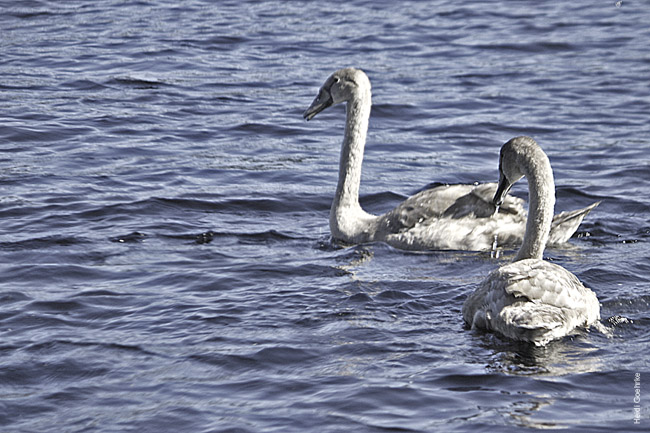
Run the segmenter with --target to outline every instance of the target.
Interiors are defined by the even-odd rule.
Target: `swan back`
[[[562,267],[542,260],[532,259],[524,259],[501,267],[489,274],[473,294],[468,297],[463,306],[463,319],[471,327],[495,331],[512,339],[543,345],[554,339],[570,334],[576,327],[589,326],[600,319],[599,303],[595,294],[587,288],[571,273]]]

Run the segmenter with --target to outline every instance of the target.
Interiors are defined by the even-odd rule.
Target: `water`
[[[0,17],[0,338],[0,429],[13,432],[162,432],[515,431],[545,429],[580,431],[647,431],[650,421],[650,313],[650,123],[650,57],[648,50],[650,11],[642,1],[500,2],[334,2],[262,1],[215,2],[191,1],[3,1]],[[431,182],[497,181],[498,147],[513,135],[530,134],[547,150],[555,171],[559,212],[602,200],[566,248],[548,249],[545,256],[575,273],[601,299],[603,322],[613,336],[592,330],[539,349],[463,329],[460,311],[464,298],[488,272],[513,257],[511,251],[496,260],[487,253],[448,252],[406,253],[381,244],[343,247],[330,241],[327,218],[336,180],[344,111],[336,106],[307,124],[301,115],[326,77],[343,65],[364,68],[373,83],[374,104],[362,181],[362,204],[379,213]],[[634,374],[640,373],[640,424],[634,424]],[[526,197],[524,181],[512,191]]]

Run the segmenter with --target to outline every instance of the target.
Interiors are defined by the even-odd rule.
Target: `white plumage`
[[[548,158],[531,137],[516,137],[502,147],[500,168],[501,174],[498,191],[494,198],[496,203],[523,174],[527,177],[530,191],[530,210],[524,240],[514,262],[503,266],[492,272],[465,301],[462,310],[464,321],[471,327],[497,332],[512,339],[543,345],[554,339],[568,335],[579,327],[588,327],[600,319],[599,302],[594,292],[584,286],[576,276],[560,266],[542,260],[542,256],[549,233],[555,198],[553,175]]]
[[[508,195],[503,201],[497,213],[491,199],[498,186],[494,183],[475,185],[441,185],[423,191],[409,198],[390,211],[380,216],[371,215],[362,209],[359,203],[359,192],[362,163],[371,107],[371,85],[364,71],[352,68],[337,70],[326,80],[312,104],[303,115],[308,121],[329,106],[345,102],[347,114],[344,137],[340,158],[339,179],[330,214],[330,230],[335,239],[352,244],[376,241],[384,241],[395,247],[410,250],[443,249],[474,250],[489,250],[494,247],[495,235],[499,246],[511,246],[521,243],[525,229],[526,213],[523,200]],[[587,213],[599,203],[595,203],[586,208],[557,215],[553,222],[549,244],[565,243],[575,231]]]

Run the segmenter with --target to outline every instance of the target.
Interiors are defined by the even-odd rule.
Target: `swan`
[[[495,331],[511,339],[530,342],[536,345],[544,345],[550,341],[568,335],[577,327],[588,327],[600,319],[599,302],[594,292],[584,286],[575,275],[560,266],[543,260],[542,256],[551,229],[555,197],[555,190],[552,169],[547,156],[532,138],[523,136],[514,138],[503,145],[500,156],[500,179],[493,201],[498,205],[504,198],[513,183],[525,176],[528,180],[530,201],[528,218],[523,242],[513,262],[492,271],[470,296],[465,301],[462,308],[463,319],[469,327]]]
[[[408,198],[394,209],[380,216],[371,215],[360,207],[359,196],[362,163],[371,107],[371,85],[367,76],[361,69],[345,68],[333,73],[322,86],[313,102],[303,115],[306,120],[310,120],[330,106],[346,102],[346,122],[340,160],[338,184],[330,212],[329,221],[331,234],[334,239],[350,244],[382,241],[400,249],[413,250],[442,249],[481,251],[521,243],[524,234],[526,215],[522,200],[508,195],[497,211],[491,200],[496,188],[496,183],[468,185],[440,185],[420,192]],[[566,242],[576,230],[586,214],[599,203],[595,203],[585,208],[570,212],[563,212],[554,218],[549,244],[559,244]]]

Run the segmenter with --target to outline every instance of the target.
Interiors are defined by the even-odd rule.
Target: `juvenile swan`
[[[496,183],[477,185],[443,185],[425,190],[409,198],[392,210],[380,216],[371,215],[363,210],[358,202],[362,163],[371,107],[371,86],[368,78],[363,71],[351,67],[337,71],[326,80],[312,104],[304,113],[304,118],[310,120],[323,110],[338,103],[347,102],[347,116],[340,160],[338,184],[330,213],[330,227],[333,238],[352,244],[376,241],[384,241],[398,248],[413,250],[437,249],[488,250],[497,246],[520,244],[524,234],[526,215],[521,198],[506,196],[497,213],[491,199],[496,189]],[[566,242],[575,231],[587,213],[597,205],[596,203],[586,208],[559,214],[554,220],[549,243],[557,244]]]
[[[493,200],[496,205],[501,202],[514,182],[525,176],[528,180],[530,201],[529,214],[523,243],[512,263],[502,266],[491,273],[465,301],[462,310],[464,320],[469,327],[495,331],[512,339],[531,342],[537,345],[544,345],[550,341],[567,335],[578,327],[589,327],[600,318],[599,303],[595,293],[584,286],[575,275],[560,266],[541,260],[551,227],[555,197],[553,174],[549,160],[543,151],[531,137],[515,137],[503,145],[500,156],[500,180]]]

